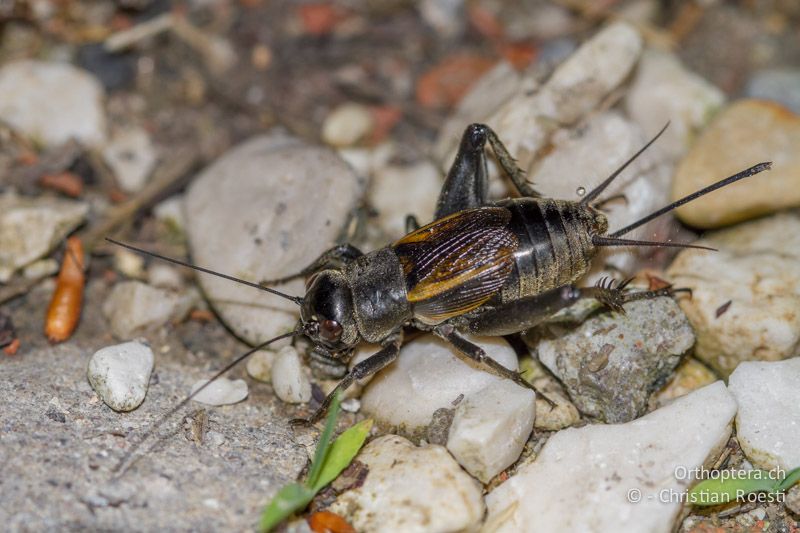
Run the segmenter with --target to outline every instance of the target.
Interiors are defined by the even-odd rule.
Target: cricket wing
[[[458,212],[433,222],[411,233],[394,244],[394,249],[398,256],[405,276],[408,300],[413,306],[415,317],[424,322],[434,324],[465,313],[480,306],[501,289],[514,269],[514,254],[520,243],[509,226],[511,213],[503,207],[485,207]]]

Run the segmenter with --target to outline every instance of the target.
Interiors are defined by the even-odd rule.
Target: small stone
[[[352,413],[356,413],[360,410],[361,406],[360,400],[356,398],[347,398],[341,401],[341,406],[342,410],[346,412]]]
[[[144,401],[154,363],[154,354],[148,345],[138,342],[129,342],[103,348],[93,355],[89,362],[87,373],[88,380],[92,387],[98,395],[108,406],[116,411],[123,412],[134,410]]]
[[[16,270],[29,264],[47,254],[63,242],[67,235],[82,223],[88,213],[88,205],[81,202],[43,197],[39,198],[19,197],[11,193],[0,196],[0,283],[6,283]]]
[[[137,192],[144,187],[156,163],[156,155],[147,132],[140,128],[132,128],[115,134],[103,149],[103,156],[114,173],[118,184],[122,190],[132,193]]]
[[[308,145],[296,139],[275,134],[256,137],[229,151],[200,174],[186,193],[185,202],[188,238],[194,261],[208,268],[255,282],[296,274],[335,244],[350,215],[361,200],[364,186],[344,161],[331,150]],[[198,278],[201,287],[221,319],[238,335],[252,344],[258,344],[293,328],[299,316],[298,306],[291,301],[219,278],[200,274]],[[292,295],[302,295],[304,291],[303,279],[297,279],[275,288]],[[274,347],[289,344],[287,339]]]
[[[575,328],[558,334],[559,328],[552,326],[557,338],[542,340],[538,346],[540,361],[558,377],[581,412],[611,423],[627,422],[636,418],[645,412],[650,394],[664,382],[678,364],[681,357],[694,343],[694,334],[687,318],[673,298],[658,298],[632,302],[625,305],[626,314],[603,312],[587,320]]]
[[[103,313],[109,321],[112,334],[116,337],[122,339],[131,338],[137,335],[159,327],[172,320],[177,321],[184,318],[196,301],[196,295],[191,293],[179,293],[156,288],[137,281],[126,281],[115,285],[110,295],[103,306]]]
[[[467,531],[476,529],[480,524],[484,511],[480,485],[463,471],[442,446],[433,445],[416,447],[406,439],[395,435],[386,435],[369,442],[355,458],[367,466],[368,473],[362,485],[342,493],[329,509],[343,516],[358,532],[401,531],[409,533],[436,531]]]
[[[536,415],[534,423],[534,428],[549,431],[557,431],[577,424],[580,420],[580,414],[574,404],[560,391],[560,387],[555,387],[553,378],[548,376],[534,380],[533,385],[540,393],[536,398]],[[544,393],[555,405],[551,404],[542,397]]]
[[[663,494],[683,494],[695,481],[690,472],[712,461],[729,439],[732,420],[736,412],[736,403],[721,381],[694,392],[635,421],[616,425],[593,425],[563,430],[550,437],[535,461],[520,468],[515,475],[491,492],[486,499],[488,515],[483,531],[502,532],[533,531],[560,531],[671,532],[683,505],[676,497],[665,499]]]
[[[378,223],[391,240],[398,239],[406,234],[405,221],[406,215],[413,214],[422,226],[433,220],[436,204],[443,182],[439,171],[432,163],[425,162],[406,167],[387,166],[377,172],[370,186],[368,200],[371,206],[379,212]]]
[[[289,403],[307,403],[311,398],[311,384],[305,373],[297,350],[291,346],[283,347],[277,354],[271,370],[273,388],[277,396],[283,401]]]
[[[500,383],[492,385],[465,398],[456,408],[447,443],[447,448],[458,462],[471,474],[484,483],[488,483],[491,479],[518,459],[534,425],[535,405],[535,394],[533,390],[523,388],[507,379]]]
[[[730,376],[728,388],[735,398],[739,406],[736,418],[737,439],[745,454],[752,463],[761,468],[768,469],[780,468],[787,472],[800,466],[800,389],[797,385],[800,381],[800,356],[783,361],[775,362],[742,362]]]
[[[106,124],[104,108],[104,91],[99,82],[87,72],[65,63],[22,60],[8,63],[0,69],[0,118],[24,134],[49,146],[56,146],[73,139],[90,146],[98,146],[104,141]]]
[[[785,502],[786,507],[790,510],[796,515],[800,516],[800,485],[795,485],[787,492]]]
[[[156,287],[174,290],[178,291],[182,289],[184,285],[182,274],[177,268],[158,262],[154,262],[147,268],[147,278],[150,285]]]
[[[800,138],[800,118],[784,107],[768,101],[752,100],[739,100],[720,112],[694,144],[677,169],[673,183],[672,198],[676,200],[691,193],[760,162],[773,161],[772,170],[743,180],[683,206],[676,211],[678,217],[689,225],[705,229],[725,226],[790,207],[800,206]]]
[[[183,207],[184,201],[182,195],[175,195],[161,202],[154,207],[153,212],[156,218],[161,221],[166,223],[174,229],[183,233],[186,227],[186,221]]]
[[[436,410],[442,408],[454,408],[460,400],[491,386],[499,386],[504,380],[462,360],[454,348],[438,338],[426,335],[415,339],[403,347],[397,360],[375,376],[366,388],[361,398],[363,411],[376,418],[379,423],[401,430],[405,434],[411,435],[426,430]],[[518,366],[516,353],[501,337],[471,339],[500,364],[515,371]]]
[[[325,142],[333,146],[350,146],[358,143],[372,130],[374,123],[372,115],[367,107],[354,103],[347,103],[338,107],[330,113],[323,124],[322,131],[322,137]]]
[[[725,103],[725,96],[723,92],[696,74],[686,69],[677,57],[669,53],[647,50],[642,56],[629,91],[625,99],[625,107],[630,117],[648,132],[657,132],[669,121],[669,126],[657,143],[659,150],[668,155],[671,161],[677,162],[687,151],[698,134],[706,125],[709,120]]]
[[[248,395],[248,387],[246,382],[242,379],[232,380],[225,378],[217,378],[214,382],[197,394],[192,400],[205,404],[214,406],[231,405],[243,401]],[[209,381],[205,379],[197,381],[192,387],[191,392],[193,395],[197,390]]]
[[[115,269],[120,273],[129,278],[136,279],[143,279],[145,276],[145,261],[142,255],[126,249],[115,248],[113,260]]]
[[[246,367],[246,371],[252,378],[262,382],[271,382],[271,370],[276,356],[275,352],[267,350],[260,350],[254,354],[247,360]]]
[[[770,100],[788,107],[795,113],[800,114],[800,69],[783,67],[763,70],[755,72],[745,88],[745,95],[751,98]]]
[[[677,398],[688,394],[695,390],[715,382],[718,378],[715,373],[701,362],[691,357],[687,357],[679,364],[674,373],[669,379],[664,386],[655,393],[652,398],[658,406],[662,406]]]
[[[466,13],[464,0],[422,0],[417,4],[417,8],[426,24],[436,30],[437,34],[445,38],[453,38],[462,34],[466,26]]]
[[[728,376],[741,361],[752,360],[776,361],[797,355],[800,348],[800,216],[786,213],[738,225],[728,229],[707,234],[698,244],[716,248],[717,252],[685,250],[677,256],[667,271],[668,278],[678,287],[686,287],[692,290],[692,298],[681,299],[680,304],[690,321],[697,337],[694,355],[724,377]]]

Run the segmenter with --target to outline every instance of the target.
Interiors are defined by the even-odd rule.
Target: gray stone
[[[688,320],[675,301],[670,298],[658,298],[625,304],[626,315],[602,312],[590,318],[574,329],[563,331],[560,327],[551,326],[556,338],[542,340],[538,346],[540,360],[563,382],[570,396],[580,411],[611,423],[626,422],[636,418],[645,412],[650,394],[662,385],[680,361],[681,356],[694,344],[694,335]]]
[[[283,136],[273,135],[256,137],[232,149],[203,171],[195,180],[184,198],[189,241],[195,262],[208,268],[254,282],[278,278],[297,273],[333,245],[362,194],[364,185],[334,152]],[[198,278],[203,291],[224,322],[238,335],[253,345],[294,328],[299,314],[297,305],[282,298],[222,279],[202,274]],[[303,294],[303,279],[297,279],[276,288],[293,295]]]
[[[443,182],[442,174],[432,163],[425,162],[406,167],[387,166],[377,171],[371,184],[368,195],[369,204],[379,212],[378,223],[391,241],[406,235],[405,220],[407,215],[412,214],[416,216],[419,223],[424,225],[433,220],[436,204]]]
[[[311,400],[311,384],[305,372],[297,350],[290,345],[281,349],[277,354],[271,368],[271,381],[276,395],[285,402],[292,403],[305,403]]]
[[[25,266],[40,258],[62,243],[66,236],[82,223],[88,213],[88,205],[81,202],[49,198],[22,198],[11,193],[0,196],[0,283],[7,282],[16,270]]]
[[[322,137],[325,142],[333,146],[344,147],[355,145],[366,137],[374,126],[374,118],[366,106],[352,102],[343,104],[334,109],[326,118],[322,127]]]
[[[101,145],[105,138],[106,119],[103,104],[104,92],[100,83],[87,72],[66,63],[24,60],[8,63],[0,69],[0,118],[24,134],[47,145],[58,145],[72,139],[88,145]]]
[[[137,408],[144,401],[154,363],[154,354],[148,345],[137,342],[128,342],[119,345],[109,346],[98,351],[94,354],[89,362],[87,373],[88,380],[101,399],[110,407],[116,411],[126,412]]]

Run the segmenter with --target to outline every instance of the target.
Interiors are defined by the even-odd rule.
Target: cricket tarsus
[[[154,252],[143,249],[106,237],[107,242],[123,247],[141,254],[157,258],[161,260],[182,266],[208,274],[216,276],[261,290],[281,297],[300,305],[304,302],[302,297],[288,295],[274,289],[252,282],[248,281],[192,264],[183,261],[158,254]]]
[[[117,476],[121,476],[135,463],[138,458],[134,456],[141,446],[169,419],[202,391],[223,375],[256,352],[279,340],[301,334],[302,330],[298,329],[275,337],[249,350],[235,359],[215,374],[203,385],[183,399],[154,423],[147,432],[134,442],[132,446],[115,467],[112,472]]]
[[[762,162],[740,172],[697,191],[658,210],[627,226],[608,235],[608,237],[614,238],[619,237],[664,214],[700,197],[738,181],[762,172],[771,168],[772,162]]]

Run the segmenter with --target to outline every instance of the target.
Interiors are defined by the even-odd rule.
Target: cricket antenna
[[[289,332],[275,337],[249,350],[235,359],[215,374],[204,384],[187,396],[161,417],[153,424],[148,431],[135,441],[132,446],[117,464],[112,471],[116,477],[122,476],[139,458],[134,456],[139,449],[155,432],[164,423],[207,387],[220,377],[253,354],[272,343],[282,339],[299,335],[303,333],[302,327]]]
[[[622,239],[597,235],[592,236],[592,243],[596,246],[600,247],[623,246],[637,246],[660,247],[691,248],[712,251],[718,251],[714,248],[693,244],[662,241],[648,241],[640,240]]]
[[[262,285],[244,280],[225,274],[214,271],[176,259],[168,257],[124,243],[106,237],[105,240],[113,244],[123,247],[141,254],[150,256],[172,263],[232,281],[258,289],[281,297],[291,301],[299,305],[303,305],[303,297],[292,296]]]
[[[604,191],[625,169],[645,151],[663,134],[670,124],[668,121],[657,134],[635,154],[622,165],[600,184],[591,191],[578,202],[582,205],[587,205]]]
[[[762,172],[771,168],[772,162],[762,162],[731,176],[693,193],[662,208],[627,226],[606,236],[612,238],[617,238],[664,214],[673,210],[691,201],[735,182]]]

